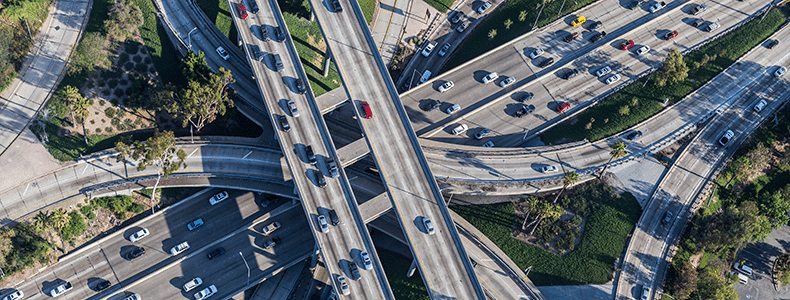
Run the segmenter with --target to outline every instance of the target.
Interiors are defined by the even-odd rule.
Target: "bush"
[[[118,79],[113,78],[108,81],[108,87],[110,88],[114,88],[118,86]]]
[[[148,70],[148,66],[149,65],[140,63],[136,65],[135,70],[140,73],[144,73]],[[153,69],[153,66],[152,67]]]
[[[109,107],[104,110],[105,114],[108,118],[112,119],[115,117],[116,113],[116,109],[112,107]]]
[[[124,52],[123,52],[119,55],[118,64],[120,65],[125,63],[129,61],[130,60],[130,56],[128,53]]]
[[[134,62],[139,64],[143,60],[141,56],[134,56],[133,60]]]
[[[141,204],[135,203],[133,203],[129,210],[135,214],[139,214],[141,213],[145,210],[145,206]]]
[[[122,88],[118,88],[114,90],[114,95],[119,98],[123,97],[125,94],[125,90]]]
[[[128,72],[129,71],[133,70],[135,66],[135,63],[130,61],[124,64],[124,70]]]
[[[87,226],[81,214],[75,211],[69,212],[69,221],[67,225],[61,229],[60,233],[61,237],[65,240],[71,240],[72,237],[81,235],[87,228]]]

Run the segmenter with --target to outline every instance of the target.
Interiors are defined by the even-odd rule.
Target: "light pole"
[[[198,29],[196,27],[192,29],[188,34],[189,46],[189,50],[193,50],[191,48],[191,34],[194,30]]]
[[[671,299],[675,299],[675,298],[668,294],[666,294],[660,291],[658,291],[656,292],[660,295],[665,295],[671,298]]]
[[[239,253],[243,260],[248,271],[247,276],[247,286],[246,284],[245,288],[249,287],[250,269],[248,264],[242,253],[243,252],[239,252]]]

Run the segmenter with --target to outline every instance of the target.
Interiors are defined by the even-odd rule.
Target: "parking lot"
[[[790,248],[790,226],[784,226],[771,233],[764,242],[749,243],[738,255],[737,261],[746,260],[746,264],[755,270],[749,280],[748,284],[735,284],[735,290],[739,295],[739,299],[750,300],[790,299],[790,286],[780,287],[776,290],[772,281],[771,269],[776,258]]]

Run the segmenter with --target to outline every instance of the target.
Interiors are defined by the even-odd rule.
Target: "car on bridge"
[[[664,39],[668,41],[675,37],[677,37],[679,34],[677,30],[675,30],[673,31],[668,32],[664,35]]]
[[[481,146],[485,148],[490,148],[494,147],[494,145],[493,141],[489,141],[487,142],[482,145]]]
[[[452,81],[448,81],[446,82],[440,86],[439,86],[438,90],[441,94],[442,93],[450,89],[454,86],[454,83]]]
[[[371,119],[373,116],[372,111],[368,102],[364,101],[362,101],[360,105],[363,116],[366,119]]]
[[[712,22],[714,23],[710,23],[706,28],[706,31],[711,32],[717,29],[721,26],[718,22]]]
[[[202,290],[194,295],[195,300],[201,300],[206,299],[217,293],[217,289],[215,285],[210,285],[210,286]]]
[[[579,72],[577,69],[573,69],[565,73],[562,77],[562,79],[569,80],[573,78],[579,74]]]
[[[451,47],[452,46],[450,43],[447,43],[439,50],[438,54],[440,57],[444,57],[447,53]]]
[[[326,159],[327,167],[327,168],[331,177],[338,177],[339,175],[339,170],[336,161],[334,160],[335,159],[330,157]]]
[[[463,12],[459,11],[455,11],[455,13],[451,19],[451,22],[454,24],[458,23],[461,19],[465,17],[465,15]]]
[[[571,33],[567,35],[564,39],[565,42],[570,42],[574,40],[580,36],[580,33],[576,32],[578,33]]]
[[[446,113],[448,114],[452,114],[456,112],[461,109],[460,105],[459,104],[455,104],[448,108],[447,107]]]
[[[468,128],[466,124],[461,124],[456,127],[452,129],[452,134],[455,135],[459,135],[465,133]]]
[[[642,288],[641,296],[641,300],[648,300],[650,295],[650,287],[647,285],[643,285]]]
[[[696,6],[691,10],[692,15],[696,15],[695,16],[701,13],[707,9],[705,8],[707,8],[705,4],[700,4]]]
[[[294,102],[295,101],[289,100],[288,99],[287,105],[292,117],[299,117],[300,115],[299,111]]]
[[[426,105],[425,110],[427,111],[431,111],[441,106],[441,101],[437,100],[433,99],[435,100],[432,100]]]
[[[669,211],[667,211],[661,221],[662,225],[667,225],[671,222],[673,217],[673,213]]]
[[[264,241],[263,247],[266,249],[272,248],[274,246],[278,244],[280,244],[281,240],[277,237],[273,237],[272,239],[265,242]]]
[[[754,107],[753,109],[757,112],[759,113],[767,104],[767,102],[763,99],[761,99]]]
[[[183,288],[185,292],[188,292],[193,289],[199,286],[203,283],[202,279],[198,277],[195,278],[184,284]]]
[[[603,67],[597,71],[596,72],[596,76],[598,77],[602,77],[602,76],[607,74],[611,72],[612,71],[611,67],[607,66],[605,66]]]
[[[719,143],[723,146],[727,146],[728,142],[734,137],[734,132],[730,130],[727,130],[719,140]]]
[[[50,292],[51,297],[57,297],[73,289],[73,285],[69,282],[64,282],[59,285],[54,287]]]
[[[145,249],[142,247],[135,247],[133,250],[128,253],[127,252],[126,259],[130,261],[131,261],[145,254]]]
[[[497,77],[498,79],[498,74],[495,72],[491,72],[485,76],[482,80],[483,84],[487,84],[494,81]]]
[[[282,115],[278,115],[278,118],[281,129],[285,132],[289,132],[291,128],[286,116]]]
[[[557,106],[557,112],[561,113],[567,111],[570,107],[570,103],[566,102],[563,102],[563,103]]]
[[[345,295],[349,295],[350,294],[350,290],[347,282],[344,276],[342,275],[337,275],[336,279],[338,284],[338,288],[341,294]]]
[[[525,102],[534,98],[534,93],[530,92],[525,92],[518,100],[518,101],[523,102]]]
[[[521,118],[526,115],[534,111],[534,107],[532,106],[522,105],[522,106],[515,114],[516,117]]]
[[[476,133],[475,134],[475,138],[479,140],[483,138],[491,133],[490,129],[486,128],[484,128],[482,129]]]
[[[266,25],[260,25],[261,38],[264,42],[268,42],[270,39],[269,33]]]
[[[766,44],[766,48],[771,49],[773,49],[777,44],[778,46],[779,40],[775,39],[774,39],[772,40],[771,40]]]
[[[429,42],[427,42],[427,44],[423,51],[421,52],[424,57],[428,57],[432,52],[432,51],[436,45]]]
[[[615,83],[621,79],[620,75],[618,74],[613,74],[613,75],[606,79],[606,83],[610,85],[614,83]]]
[[[476,10],[478,14],[483,14],[489,7],[490,9],[491,4],[488,2],[483,2]]]
[[[633,40],[628,40],[623,43],[622,42],[621,47],[620,45],[621,50],[628,50],[635,45]]]
[[[429,217],[423,217],[422,220],[423,225],[425,230],[427,234],[431,235],[435,233],[435,230]]]
[[[666,3],[664,2],[658,2],[649,7],[649,11],[652,13],[655,13],[666,6]]]
[[[217,257],[222,255],[226,252],[225,251],[224,247],[220,247],[212,251],[207,254],[207,258],[210,260],[212,260]]]
[[[133,243],[149,235],[150,233],[150,231],[146,228],[144,228],[132,234],[129,238],[129,240]]]
[[[219,55],[224,59],[222,60],[228,60],[229,58],[229,53],[221,46],[216,49],[216,50]]]
[[[601,33],[596,33],[591,36],[590,41],[591,43],[595,43],[596,42],[602,38],[606,36],[606,32],[599,32]]]
[[[253,14],[257,14],[259,12],[259,8],[257,4],[256,0],[248,0],[250,5],[250,10]]]
[[[314,165],[317,163],[317,159],[315,154],[313,150],[311,145],[307,145],[304,149],[306,158],[309,164]]]
[[[243,19],[246,19],[248,16],[248,14],[244,5],[243,1],[238,3],[238,8],[240,13],[240,17]]]
[[[347,264],[349,270],[350,278],[353,280],[359,280],[361,276],[357,265],[352,261],[348,261]]]
[[[635,131],[633,131],[626,135],[626,138],[629,140],[633,140],[642,136],[643,135],[641,131],[633,130]]]
[[[549,57],[549,58],[543,60],[537,67],[544,68],[554,63],[554,59],[553,57]]]
[[[24,293],[22,291],[18,290],[15,291],[7,295],[2,299],[5,300],[19,300],[23,298],[24,297]]]
[[[511,84],[515,82],[515,78],[511,76],[512,77],[508,77],[500,82],[500,87],[506,87]]]
[[[185,241],[173,247],[170,251],[173,256],[177,255],[189,249],[190,247],[188,243],[188,242]]]
[[[372,261],[368,253],[368,252],[363,250],[363,251],[360,252],[360,258],[362,262],[362,265],[363,269],[368,270],[372,270],[373,268]]]
[[[586,22],[586,17],[582,16],[579,16],[571,22],[571,26],[573,27],[577,27],[577,26],[581,25]]]
[[[191,222],[187,225],[188,230],[192,231],[196,229],[204,224],[204,222],[202,219],[202,217]]]
[[[327,224],[326,217],[323,215],[319,215],[316,217],[317,221],[317,222],[320,228],[323,233],[328,233],[329,229],[328,222]]]
[[[322,171],[319,170],[315,172],[317,186],[321,188],[324,188],[326,185],[326,181],[325,176],[324,176]]]
[[[544,52],[545,51],[540,48],[536,48],[534,51],[529,54],[530,59],[534,59],[538,57],[544,53]]]
[[[227,191],[223,191],[215,195],[209,200],[211,205],[215,205],[229,198],[228,193]]]
[[[102,281],[97,284],[96,283],[95,290],[97,291],[101,291],[111,286],[111,282],[107,280],[102,280]],[[6,300],[5,298],[4,300]]]
[[[602,22],[598,21],[591,21],[589,24],[587,29],[590,31],[598,29],[602,27]]]
[[[331,0],[331,1],[333,8],[334,12],[339,13],[343,11],[341,6],[339,0]]]
[[[774,76],[777,77],[781,77],[787,72],[787,68],[783,66],[781,66],[775,71]]]
[[[541,168],[541,172],[544,173],[553,173],[558,171],[558,169],[556,166],[552,165],[546,165]]]
[[[468,26],[470,22],[469,21],[465,21],[456,27],[456,31],[459,31],[457,32],[462,33]]]
[[[639,7],[640,6],[645,3],[645,0],[636,0],[632,2],[631,2],[628,7],[630,9],[635,9]]]
[[[262,229],[262,233],[265,235],[267,235],[281,227],[281,224],[278,222],[276,221],[268,225]]]

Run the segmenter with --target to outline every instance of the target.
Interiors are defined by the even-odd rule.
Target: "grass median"
[[[427,291],[419,273],[417,270],[411,278],[406,276],[410,266],[411,260],[391,251],[381,248],[377,248],[376,251],[380,260],[392,289],[392,291],[396,299],[429,300]]]

